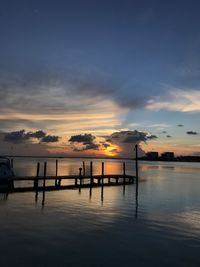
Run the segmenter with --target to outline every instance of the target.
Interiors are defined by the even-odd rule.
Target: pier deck
[[[41,165],[40,162],[37,162],[36,171],[36,176],[19,176],[8,179],[0,185],[0,193],[3,190],[7,190],[7,192],[23,192],[36,191],[34,192],[43,191],[49,191],[65,189],[79,189],[79,192],[83,188],[90,188],[90,190],[94,187],[101,186],[102,190],[104,186],[123,185],[125,191],[125,185],[136,183],[136,195],[138,195],[138,145],[135,145],[136,158],[135,159],[135,176],[126,174],[126,165],[124,161],[122,164],[122,174],[105,174],[104,169],[104,162],[102,162],[101,167],[101,174],[97,175],[94,175],[93,170],[93,163],[91,160],[89,167],[89,174],[87,174],[86,169],[85,162],[83,161],[82,168],[79,168],[79,175],[74,175],[58,176],[58,160],[56,160],[55,169],[55,175],[47,176],[47,162],[44,162],[42,172],[40,169]],[[10,163],[13,170],[13,158]],[[61,183],[65,180],[65,184]],[[30,184],[31,180],[34,183]]]
[[[39,177],[27,176],[21,176],[12,178],[11,181],[12,187],[11,185],[8,192],[19,192],[42,191],[50,191],[68,189],[72,189],[91,188],[95,187],[114,186],[122,186],[135,183],[136,177],[131,175],[113,174],[108,174],[103,176],[101,175],[95,175],[91,177],[90,175],[82,176],[73,175],[65,176],[48,176],[44,177],[40,176]],[[29,182],[32,181],[33,183],[30,187],[30,183],[26,185],[23,184],[23,186],[19,185],[17,187],[17,182]],[[48,180],[50,182],[55,181],[55,183],[50,185],[45,184]],[[61,185],[62,181],[68,181],[71,183]]]

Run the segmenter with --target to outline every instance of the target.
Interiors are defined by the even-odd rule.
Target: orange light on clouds
[[[105,155],[110,156],[117,156],[118,154],[118,148],[119,150],[118,146],[115,145],[111,145],[104,150]]]

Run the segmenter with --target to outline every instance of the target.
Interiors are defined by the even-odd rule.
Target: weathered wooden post
[[[83,175],[84,177],[86,173],[85,166],[85,162],[83,160]]]
[[[91,180],[91,184],[92,186],[94,182],[93,177],[93,162],[90,162],[90,174]]]
[[[136,172],[135,170],[136,178],[136,201],[138,198],[138,181],[139,183],[138,179],[139,181],[138,176],[138,146],[136,143],[135,148],[135,166]]]
[[[11,167],[13,170],[14,165],[14,161],[12,157],[11,162]]]
[[[93,178],[93,164],[94,163],[90,162],[90,190],[89,195],[90,193],[90,200],[92,196],[92,192]]]
[[[56,160],[56,178],[58,175],[58,160]]]
[[[102,173],[101,186],[101,199],[103,202],[103,196],[104,182],[104,162],[102,162]]]
[[[55,186],[57,186],[58,180],[57,181],[58,171],[58,160],[56,160],[56,171],[55,175],[56,177],[55,182]]]
[[[125,195],[125,191],[126,177],[125,164],[125,162],[123,162],[123,192]]]
[[[46,180],[47,164],[47,162],[44,162],[44,174],[43,178],[44,176],[43,183],[43,192],[45,190]]]
[[[36,177],[34,181],[34,187],[37,192],[38,188],[38,179],[40,171],[40,164],[38,161],[37,166],[36,173]]]
[[[79,188],[79,192],[81,192],[82,180],[82,168],[79,168],[79,177],[80,181]]]
[[[104,184],[104,162],[102,162],[102,187]]]

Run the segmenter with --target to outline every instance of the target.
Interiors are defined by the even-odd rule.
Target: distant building
[[[159,153],[157,152],[148,152],[147,154],[146,152],[147,159],[152,160],[158,160],[159,156]]]
[[[166,160],[174,160],[174,152],[165,152],[161,154],[161,159]]]

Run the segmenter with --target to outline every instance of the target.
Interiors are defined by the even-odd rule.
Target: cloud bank
[[[40,130],[39,130],[35,132],[27,132],[23,129],[24,130],[14,131],[0,134],[3,135],[3,141],[15,144],[19,144],[24,142],[29,141],[31,142],[32,139],[37,139],[39,142],[44,143],[49,143],[58,142],[59,138],[58,136],[47,135],[44,131]]]
[[[200,112],[200,90],[190,90],[172,89],[170,93],[166,96],[164,98],[162,97],[157,97],[150,100],[149,100],[147,105],[146,106],[147,109],[154,111],[165,110],[169,111],[190,112]],[[177,126],[182,127],[181,123]]]
[[[86,134],[82,134],[71,136],[69,140],[68,140],[72,146],[73,144],[73,150],[78,152],[79,151],[94,150],[98,150],[100,146],[99,144],[95,143],[95,141],[96,137],[94,135],[85,133]],[[79,144],[79,146],[76,145]]]

